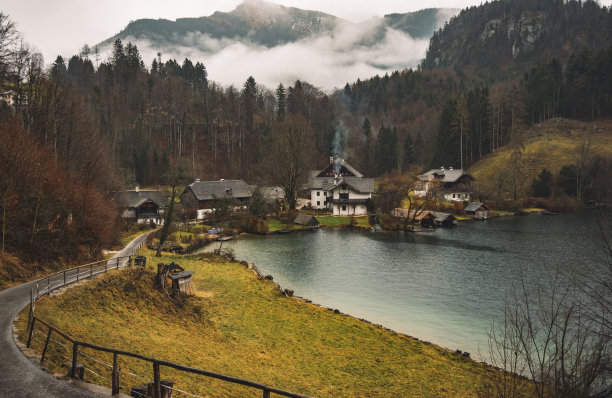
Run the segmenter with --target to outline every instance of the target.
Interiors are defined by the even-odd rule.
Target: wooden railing
[[[308,397],[247,380],[190,367],[167,361],[159,360],[135,353],[100,346],[75,339],[66,333],[35,316],[35,303],[41,297],[63,287],[105,272],[111,269],[118,269],[132,264],[132,256],[124,256],[83,265],[59,272],[38,280],[32,289],[28,327],[28,337],[26,345],[30,349],[34,332],[35,324],[39,323],[47,328],[47,332],[40,362],[44,361],[53,333],[62,337],[72,344],[72,356],[70,374],[71,378],[75,378],[77,374],[79,351],[80,347],[113,354],[113,359],[111,379],[112,395],[120,393],[119,374],[119,357],[123,356],[137,359],[151,363],[153,372],[153,391],[152,398],[162,398],[162,388],[176,389],[166,386],[162,386],[161,373],[160,367],[172,368],[181,371],[208,377],[261,390],[264,398],[270,398],[271,393],[286,397],[301,398],[308,398]],[[133,250],[134,255],[140,248],[144,242]],[[187,393],[187,395],[196,396],[193,394]]]

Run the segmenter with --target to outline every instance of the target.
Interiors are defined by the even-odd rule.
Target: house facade
[[[472,193],[472,182],[476,179],[462,169],[453,169],[451,166],[448,170],[442,167],[439,169],[433,169],[421,175],[417,176],[419,182],[415,191],[415,196],[424,196],[433,191],[440,193],[446,201],[470,201]]]
[[[157,190],[140,190],[138,187],[134,190],[118,191],[113,194],[114,199],[122,218],[140,223],[148,223],[153,222],[159,225],[163,223],[163,219],[168,203],[166,194]]]
[[[197,178],[193,183],[187,186],[180,197],[183,208],[188,209],[195,209],[197,213],[197,219],[203,219],[209,214],[214,212],[219,200],[228,200],[233,202],[235,210],[246,208],[248,202],[252,195],[252,187],[242,180],[201,181]]]
[[[374,179],[365,177],[355,169],[342,159],[335,159],[332,157],[329,164],[322,170],[311,173],[307,186],[309,193],[312,209],[329,209],[334,216],[343,216],[362,215],[367,214],[367,208],[366,203],[371,197],[374,192]]]

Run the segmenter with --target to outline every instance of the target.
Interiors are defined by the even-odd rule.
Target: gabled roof
[[[341,177],[358,177],[360,178],[364,176],[354,168],[343,159],[338,158],[334,160],[330,159],[330,163],[323,169],[319,171],[314,173],[314,176],[319,177],[334,177],[334,174],[337,174]]]
[[[294,224],[303,225],[310,225],[311,222],[314,218],[314,220],[318,226],[319,222],[314,215],[304,214],[298,214],[294,221]]]
[[[349,186],[358,192],[363,193],[374,193],[374,179],[372,178],[345,177],[337,180],[337,183],[332,185],[328,190],[332,190],[345,184]]]
[[[276,200],[280,200],[284,199],[285,195],[284,189],[281,187],[275,186],[277,187],[261,187],[259,188],[264,198],[271,201]]]
[[[442,222],[450,218],[450,219],[454,220],[455,218],[451,213],[447,213],[435,211],[431,211],[431,212],[435,217],[436,221],[441,222]]]
[[[419,179],[425,181],[430,179],[430,177],[438,178],[445,182],[454,182],[458,181],[461,177],[466,176],[474,180],[474,177],[467,173],[462,169],[447,169],[441,168],[439,169],[432,169],[427,172],[423,174],[418,176]]]
[[[193,192],[197,200],[212,200],[216,198],[233,198],[237,199],[244,198],[249,198],[252,196],[250,187],[244,180],[221,180],[219,181],[196,181],[189,185],[188,186]]]
[[[127,190],[125,191],[118,191],[113,194],[115,200],[118,206],[122,208],[136,208],[149,201],[153,202],[159,207],[166,207],[168,202],[166,194],[161,191],[153,190]]]
[[[392,216],[402,218],[408,218],[412,219],[413,218],[418,221],[422,221],[423,219],[430,218],[436,218],[433,212],[428,210],[424,210],[417,212],[419,213],[415,216],[416,210],[412,210],[401,208],[395,208],[391,213]]]
[[[468,211],[476,211],[482,206],[486,209],[484,210],[488,210],[488,207],[481,202],[473,202],[469,204],[468,205],[464,210],[467,212]]]

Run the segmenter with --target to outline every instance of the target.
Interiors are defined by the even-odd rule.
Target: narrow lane
[[[31,287],[35,286],[36,281],[32,281],[5,290],[0,292],[0,397],[56,397],[60,398],[67,397],[96,397],[96,395],[76,388],[64,381],[56,379],[44,371],[40,367],[25,356],[15,343],[13,335],[13,320],[20,311],[29,304]],[[112,258],[128,256],[134,254],[134,251],[146,237],[146,234],[138,237],[131,242]],[[51,289],[63,283],[63,275],[59,275],[56,279],[52,279],[49,288]],[[79,280],[89,278],[91,273],[87,270],[79,273]],[[104,271],[104,267],[93,268],[93,276]],[[46,284],[38,285],[42,293],[47,288]],[[126,260],[119,260],[119,267],[125,266]],[[76,274],[69,275],[67,280],[76,279]],[[116,266],[116,262],[111,261],[110,265]]]

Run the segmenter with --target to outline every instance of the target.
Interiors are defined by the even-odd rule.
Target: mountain
[[[506,77],[519,75],[528,67],[543,59],[557,58],[564,63],[572,53],[577,53],[584,49],[597,50],[608,47],[612,40],[612,14],[611,9],[599,6],[595,1],[555,0],[499,0],[466,9],[449,21],[447,25],[432,36],[427,54],[421,65],[425,69],[440,68],[452,68],[495,80]]]
[[[228,13],[222,12],[216,12],[210,16],[197,18],[181,18],[174,21],[163,19],[142,19],[131,22],[123,31],[101,43],[102,46],[110,44],[118,38],[122,40],[134,39],[139,40],[147,39],[160,45],[184,44],[186,37],[196,35],[207,35],[215,39],[236,39],[270,47],[299,40],[315,34],[328,33],[342,20],[334,16],[316,11],[311,11],[278,5],[259,0],[247,0]]]
[[[205,36],[215,39],[224,39],[268,47],[268,48],[309,38],[326,35],[334,35],[334,30],[340,26],[352,26],[357,33],[371,29],[371,23],[354,23],[326,13],[284,6],[259,0],[246,0],[230,12],[216,12],[209,17],[189,18],[181,18],[174,21],[163,19],[142,19],[130,22],[124,30],[99,44],[103,49],[109,46],[117,39],[124,41],[148,41],[162,47],[191,45],[205,51],[214,51],[214,48],[206,48],[206,40],[198,40]],[[388,28],[399,30],[415,38],[428,38],[444,21],[440,19],[459,11],[454,9],[429,9],[403,14],[395,14],[385,15],[378,25],[374,39],[365,43],[373,46],[384,37],[384,31]]]

